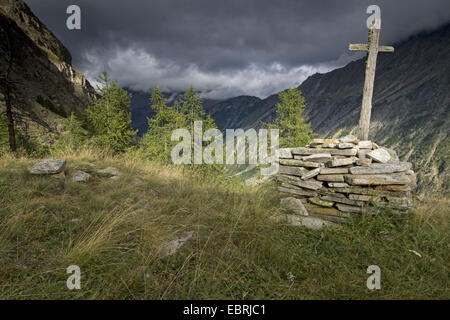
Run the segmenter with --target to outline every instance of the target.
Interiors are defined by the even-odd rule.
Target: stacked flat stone
[[[276,179],[281,183],[278,190],[282,198],[292,197],[301,200],[309,215],[317,215],[324,219],[336,222],[345,222],[349,216],[356,214],[374,213],[373,206],[388,207],[403,212],[408,212],[412,207],[412,193],[415,188],[416,179],[411,163],[399,161],[395,151],[381,147],[370,141],[361,141],[351,135],[336,139],[314,139],[308,146],[299,148],[284,148],[279,150],[279,171]]]

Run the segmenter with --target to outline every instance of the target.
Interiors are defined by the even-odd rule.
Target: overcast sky
[[[297,86],[311,74],[328,71],[345,64],[362,55],[348,52],[348,43],[362,43],[367,41],[366,9],[369,4],[377,4],[381,9],[382,26],[380,43],[384,45],[390,45],[422,30],[430,30],[450,21],[450,0],[438,0],[369,1],[361,0],[315,0],[311,1],[293,0],[24,0],[34,12],[69,49],[73,57],[73,65],[85,74],[91,82],[101,69],[106,69],[120,84],[138,90],[147,90],[155,85],[166,91],[183,91],[191,84],[208,97],[222,98],[244,94],[265,97],[288,87]],[[69,31],[66,26],[66,7],[75,3],[81,7],[81,30]]]

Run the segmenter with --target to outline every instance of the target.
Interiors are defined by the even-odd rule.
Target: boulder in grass
[[[195,232],[193,231],[188,231],[190,232],[185,232],[178,237],[178,238],[171,241],[170,241],[163,246],[161,250],[163,257],[167,257],[172,255],[176,253],[180,248],[193,239]]]
[[[40,175],[53,174],[58,174],[62,172],[65,168],[66,164],[66,160],[58,159],[45,159],[40,162],[35,164],[29,171],[32,174]]]
[[[308,212],[303,204],[299,199],[292,197],[289,197],[281,199],[281,204],[284,205],[290,210],[296,214],[304,216],[309,216]]]
[[[90,179],[91,175],[83,171],[80,170],[75,172],[72,178],[72,181],[77,182],[86,182]]]

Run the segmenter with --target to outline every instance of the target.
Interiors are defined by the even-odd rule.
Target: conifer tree
[[[101,98],[92,101],[87,110],[87,119],[91,126],[90,129],[94,137],[94,141],[101,146],[107,147],[116,152],[121,152],[131,145],[133,137],[137,134],[131,127],[131,116],[130,111],[131,95],[117,85],[115,81],[111,81],[106,71],[104,71],[99,76],[97,80],[100,84],[97,89]]]
[[[181,111],[181,107],[178,101],[176,101],[174,107],[167,106],[167,100],[165,99],[157,86],[155,86],[150,100],[152,110],[156,112],[155,116],[148,119],[149,128],[146,134],[142,137],[141,145],[150,158],[166,163],[170,162],[170,152],[175,142],[171,142],[171,133],[176,129],[186,127],[186,118]]]
[[[310,127],[307,116],[304,112],[306,106],[304,98],[301,93],[301,91],[295,88],[290,88],[287,90],[279,93],[279,101],[276,105],[276,116],[273,124],[262,123],[263,125],[269,128],[278,128],[280,131],[279,143],[280,147],[299,147],[307,145],[315,135]]]
[[[56,144],[55,148],[63,148],[76,149],[83,145],[86,141],[87,137],[87,131],[83,127],[83,122],[73,111],[70,116],[62,120],[62,125],[64,132],[60,136]]]

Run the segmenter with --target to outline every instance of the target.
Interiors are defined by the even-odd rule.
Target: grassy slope
[[[26,169],[35,161],[27,159],[0,158],[0,299],[46,298],[59,299],[226,299],[312,299],[449,298],[448,262],[449,202],[419,203],[417,211],[409,217],[365,218],[335,230],[313,231],[273,222],[269,217],[281,211],[274,186],[268,185],[258,188],[249,188],[237,183],[227,184],[201,180],[173,168],[164,168],[133,159],[99,159],[99,154],[68,155],[67,178],[76,168],[93,172],[93,179],[87,184],[72,183],[69,179],[30,176]],[[196,239],[170,258],[162,258],[160,252],[162,245],[182,232],[196,230]],[[66,287],[66,268],[73,264],[80,265],[82,275],[81,290],[69,291]],[[380,266],[382,275],[382,290],[371,291],[366,288],[367,267],[374,264]],[[116,181],[95,174],[95,169],[111,165],[125,173]],[[134,185],[135,176],[145,182],[141,185]],[[421,258],[407,250],[415,250],[421,254]],[[289,272],[296,278],[288,279]]]

